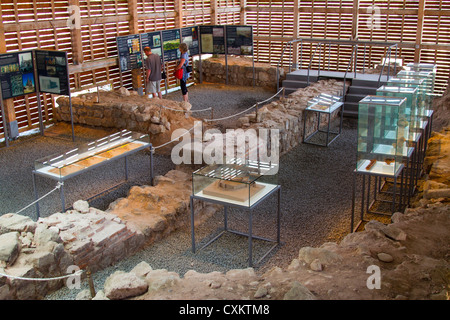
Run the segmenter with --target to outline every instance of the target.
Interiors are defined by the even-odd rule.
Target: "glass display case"
[[[420,120],[417,103],[418,89],[411,87],[404,87],[388,86],[384,85],[377,89],[376,94],[378,96],[405,98],[407,99],[406,101],[405,110],[399,110],[399,112],[404,112],[398,116],[400,119],[404,118],[409,124],[409,136],[405,138],[409,141],[416,141],[419,135],[420,131]],[[391,131],[391,137],[393,134]]]
[[[342,104],[342,97],[323,93],[322,93],[307,102],[307,110],[312,110],[322,112],[331,113],[337,110]]]
[[[369,95],[359,102],[358,121],[357,165],[356,172],[392,176],[397,175],[402,167],[403,157],[408,155],[407,137],[409,136],[409,124],[403,117],[406,107],[406,98],[378,96]]]
[[[398,72],[396,76],[396,78],[403,79],[409,79],[424,80],[425,84],[425,100],[426,106],[427,106],[429,110],[431,107],[433,95],[434,87],[434,75],[432,71],[413,71],[403,70],[399,72]]]
[[[208,200],[245,207],[251,207],[264,198],[277,188],[278,184],[278,164],[257,161],[238,159],[232,159],[226,163],[207,166],[194,172],[192,181],[193,187],[193,196]]]
[[[422,63],[408,63],[406,66],[406,70],[411,71],[419,72],[423,71],[430,72],[433,74],[431,76],[432,80],[432,92],[434,92],[436,74],[437,72],[437,66],[436,64]]]
[[[426,95],[427,93],[424,79],[416,79],[396,78],[392,78],[387,82],[386,86],[405,87],[410,87],[418,89],[417,103],[419,116],[426,117],[430,117],[430,106],[426,104],[427,100]]]
[[[305,111],[305,120],[309,112],[316,112],[317,116],[317,123],[315,127],[307,127],[308,121],[304,120],[303,142],[316,145],[329,146],[336,138],[340,136],[342,129],[343,114],[342,110],[343,106],[343,100],[341,96],[332,95],[330,94],[322,93],[308,101]],[[340,114],[339,125],[336,132],[331,130],[332,114],[336,114],[340,110]],[[326,127],[321,125],[322,121],[321,116],[323,113],[327,118]]]
[[[48,156],[35,161],[35,168],[34,172],[38,174],[50,177],[57,180],[64,180],[70,177],[81,173],[86,170],[90,169],[114,159],[124,157],[132,153],[151,146],[148,134],[139,133],[125,130],[119,132],[89,143],[84,144],[79,147],[62,154]]]

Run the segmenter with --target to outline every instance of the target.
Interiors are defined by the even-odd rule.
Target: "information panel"
[[[35,50],[37,77],[39,85],[39,91],[42,92],[64,95],[70,95],[70,87],[68,81],[68,74],[67,57],[65,52],[55,51]]]
[[[198,55],[200,52],[199,42],[198,37],[198,27],[196,26],[194,27],[186,27],[181,29],[182,35],[182,42],[186,43],[188,47],[190,56]]]
[[[225,30],[224,26],[200,26],[201,52],[203,54],[225,54]]]
[[[0,79],[2,91],[2,98],[7,99],[24,95],[36,92],[33,57],[32,51],[23,51],[23,52],[3,54],[0,55]]]
[[[227,54],[238,55],[253,55],[253,37],[252,26],[246,26],[226,25],[226,36]]]
[[[128,70],[137,69],[142,67],[142,60],[140,44],[140,37],[138,33],[133,35],[129,35],[125,36],[117,37],[117,41],[119,64],[121,72]]]
[[[145,33],[141,34],[141,38],[142,48],[149,47],[152,49],[152,53],[157,54],[162,58],[162,50],[161,33],[162,32],[159,31],[155,32]],[[142,52],[144,61],[147,58],[144,51]]]
[[[163,50],[164,54],[164,61],[167,61],[165,62],[176,60],[180,58],[178,49],[181,42],[181,40],[180,29],[174,29],[170,30],[166,30],[162,31]]]

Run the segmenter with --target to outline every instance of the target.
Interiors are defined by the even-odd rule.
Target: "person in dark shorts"
[[[161,79],[161,60],[158,54],[152,52],[150,47],[145,47],[144,52],[147,57],[145,60],[145,67],[146,71],[145,82],[145,89],[146,95],[152,94],[154,98],[158,97],[162,100],[162,95],[160,87]]]
[[[186,82],[190,75],[191,74],[186,71],[186,66],[190,65],[189,64],[189,60],[188,49],[186,43],[181,43],[179,46],[180,54],[181,52],[181,57],[179,63],[176,67],[175,70],[177,70],[183,68],[183,77],[180,81],[180,85],[183,97],[183,101],[188,102],[189,102],[188,92],[186,84]]]

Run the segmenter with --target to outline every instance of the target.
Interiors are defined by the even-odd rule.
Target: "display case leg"
[[[62,213],[66,212],[65,211],[65,201],[64,190],[64,186],[65,185],[61,184],[60,189],[60,196],[62,208]]]
[[[248,245],[249,263],[249,267],[253,267],[252,258],[252,211],[250,208],[249,217],[249,226],[248,241]]]
[[[280,244],[281,242],[281,237],[280,239],[281,231],[280,223],[281,217],[281,186],[278,190],[278,198],[277,215],[277,243]]]
[[[228,229],[227,214],[227,206],[224,206],[224,230],[227,231]]]
[[[125,169],[125,181],[128,181],[128,159],[127,155],[124,159]]]
[[[194,211],[193,198],[191,195],[190,200],[191,218],[191,236],[192,248],[192,252],[195,253],[195,236],[194,231],[195,233],[194,222]]]
[[[39,201],[37,201],[39,198],[36,186],[36,178],[34,173],[32,173],[33,188],[35,196],[36,202],[36,220],[38,220],[40,216],[40,214]]]
[[[352,193],[352,204],[351,221],[351,228],[350,233],[353,233],[354,231],[354,222],[355,204],[355,198],[356,180],[356,173],[353,173]]]

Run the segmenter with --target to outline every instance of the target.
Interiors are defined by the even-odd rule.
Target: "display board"
[[[121,72],[128,70],[137,69],[142,67],[142,58],[140,42],[140,34],[135,34],[131,35],[123,36],[116,38],[118,50],[119,65]]]
[[[200,48],[198,34],[198,28],[199,27],[196,26],[192,27],[186,27],[181,29],[182,42],[186,43],[188,47],[190,56],[198,55],[200,52]]]
[[[56,51],[35,50],[37,77],[40,92],[50,93],[64,95],[70,95],[70,87],[68,81],[68,69],[66,52]]]
[[[225,47],[225,26],[200,26],[201,54],[226,54]]]
[[[170,30],[166,30],[162,31],[162,39],[163,47],[164,61],[166,62],[176,60],[180,58],[178,49],[181,42],[181,38],[180,29],[172,29]]]
[[[157,54],[161,57],[161,60],[163,58],[162,53],[162,46],[161,33],[162,32],[158,31],[157,32],[153,32],[145,33],[141,34],[141,40],[142,48],[149,47],[152,49],[152,53]],[[145,52],[143,52],[143,61],[147,58],[145,54]]]
[[[253,33],[252,26],[226,25],[226,40],[227,54],[238,55],[253,55]]]
[[[2,99],[7,99],[24,95],[36,92],[36,89],[34,73],[33,51],[23,51],[21,52],[9,53],[0,55],[0,78],[2,94]]]

